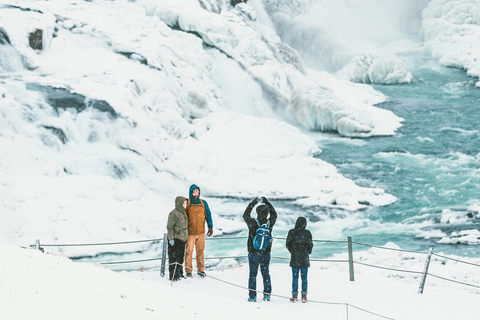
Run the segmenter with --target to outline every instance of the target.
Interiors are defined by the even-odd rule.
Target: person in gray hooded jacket
[[[175,281],[179,280],[184,277],[183,272],[183,265],[184,261],[185,247],[188,236],[188,222],[186,213],[187,201],[187,197],[178,196],[175,200],[175,208],[169,213],[167,225],[167,235],[169,243],[168,246],[169,268],[169,279]]]

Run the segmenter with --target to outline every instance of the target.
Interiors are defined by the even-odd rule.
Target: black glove
[[[258,198],[255,198],[249,203],[253,206],[255,206],[258,202]]]

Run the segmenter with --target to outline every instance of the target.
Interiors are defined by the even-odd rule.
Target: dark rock
[[[35,50],[42,50],[43,48],[43,39],[42,41],[43,35],[43,30],[39,29],[36,29],[34,32],[30,33],[29,38],[29,45]]]
[[[71,109],[77,112],[81,112],[88,108],[92,108],[108,114],[113,119],[117,119],[119,116],[113,108],[105,101],[101,100],[91,99],[79,94],[70,92],[69,90],[62,88],[57,88],[50,86],[46,86],[32,83],[27,84],[27,89],[42,92],[44,95],[47,103],[58,113],[60,109],[66,110]]]
[[[235,6],[240,3],[245,3],[248,1],[246,0],[230,0],[231,5],[234,6]]]
[[[3,28],[0,28],[0,45],[2,45],[11,44],[8,36],[6,32]]]
[[[56,127],[50,126],[43,126],[44,128],[49,130],[53,132],[60,140],[63,144],[67,144],[65,143],[69,140],[68,139],[64,131],[63,130]]]

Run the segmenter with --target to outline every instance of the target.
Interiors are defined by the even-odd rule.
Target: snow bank
[[[465,69],[468,75],[475,77],[480,77],[480,43],[478,40],[480,37],[480,18],[478,14],[480,11],[480,4],[478,1],[460,0],[456,1],[436,0],[431,0],[423,13],[423,31],[425,39],[425,47],[442,65]],[[480,81],[475,84],[480,88]]]
[[[368,53],[365,53],[354,57],[350,62],[336,73],[339,78],[349,80],[354,82],[372,84],[401,84],[410,83],[412,79],[412,74],[408,69],[406,63],[399,58],[393,55]]]

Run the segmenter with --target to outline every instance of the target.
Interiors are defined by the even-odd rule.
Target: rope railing
[[[135,243],[152,242],[160,242],[164,240],[159,238],[159,239],[138,240],[132,241],[109,242],[101,243],[87,243],[67,244],[41,244],[42,247],[67,247],[86,246],[97,246],[110,245],[131,244]],[[30,247],[34,247],[38,245],[38,241],[37,239],[37,244],[33,245],[30,245]]]
[[[374,245],[361,243],[359,242],[352,241],[353,245],[354,244],[365,246],[382,249],[387,250],[403,252],[421,254],[427,254],[427,252],[417,251],[406,250],[402,249],[385,247]]]
[[[42,247],[68,247],[89,246],[95,246],[112,245],[131,244],[135,243],[154,242],[159,242],[163,241],[162,237],[157,239],[136,240],[130,241],[126,241],[95,243],[84,243],[62,244],[41,244]],[[205,240],[228,240],[243,239],[247,239],[249,236],[229,236],[227,237],[206,237]],[[330,243],[348,243],[344,240],[329,240],[313,239],[313,242]],[[273,239],[280,240],[286,240],[286,237],[273,237]],[[35,243],[34,245],[30,245],[30,247],[35,247],[36,245]]]
[[[418,271],[405,270],[392,268],[381,266],[377,266],[360,262],[356,261],[353,262],[356,264],[362,265],[366,266],[381,269],[393,271],[409,273],[422,274],[422,272]]]
[[[451,260],[457,262],[466,264],[478,267],[480,267],[480,264],[476,264],[460,260],[456,259],[441,255],[434,253],[433,254],[433,255],[441,258]]]
[[[429,273],[428,274],[428,275],[447,281],[455,283],[460,284],[477,288],[480,288],[480,286],[476,285],[470,284],[463,282],[451,279],[450,279],[436,275]]]
[[[395,320],[394,318],[388,317],[375,312],[370,311],[364,308],[361,308],[352,304],[344,302],[334,302],[328,301],[314,300],[308,299],[308,303],[324,304],[329,305],[337,305],[346,307],[346,316],[347,320],[349,319],[348,310],[349,307],[354,308],[361,311],[369,314],[374,315],[380,318],[391,320]],[[258,290],[253,290],[245,286],[236,284],[216,277],[214,277],[209,274],[208,273],[207,277],[219,282],[220,282],[246,290],[249,292],[254,291],[258,294],[263,294],[263,291]],[[269,295],[273,297],[282,298],[280,299],[290,300],[290,297],[278,294],[270,293]],[[174,265],[183,266],[176,262],[169,264],[169,266]],[[173,280],[172,283],[173,285]]]
[[[313,242],[326,243],[347,243],[349,252],[349,260],[335,259],[324,259],[310,258],[310,261],[315,262],[338,263],[349,263],[350,275],[350,280],[354,282],[354,272],[353,268],[354,264],[380,269],[397,272],[401,272],[415,274],[423,274],[423,284],[427,275],[440,279],[451,282],[476,288],[480,288],[480,286],[442,277],[428,272],[428,265],[431,259],[427,258],[427,266],[424,272],[380,266],[358,261],[353,259],[353,253],[352,244],[393,251],[421,254],[433,255],[443,259],[447,259],[477,267],[480,267],[480,264],[477,264],[445,256],[431,252],[425,252],[386,247],[358,242],[352,241],[350,237],[347,241],[341,240],[328,240],[314,239]],[[166,233],[164,238],[142,240],[94,243],[60,244],[40,244],[38,239],[36,245],[31,245],[31,247],[35,247],[40,250],[44,249],[41,247],[51,247],[55,246],[60,247],[91,246],[116,245],[152,242],[163,242],[164,250],[164,254],[160,257],[148,259],[130,260],[125,261],[97,262],[102,265],[109,265],[137,263],[162,260],[162,270],[164,269],[166,257],[166,248],[167,244]],[[241,255],[237,256],[204,257],[206,260],[237,259],[244,259],[248,257],[247,255]],[[214,237],[206,238],[206,240],[226,240],[245,239],[249,236],[228,236],[226,237]],[[271,256],[272,259],[289,260],[291,257]],[[273,237],[273,239],[284,240],[287,238],[281,237]],[[131,270],[139,270],[138,269],[124,269],[120,271]],[[151,269],[146,267],[142,267],[142,269]],[[159,267],[150,267],[153,269]]]

